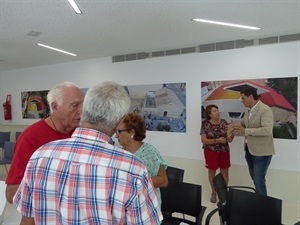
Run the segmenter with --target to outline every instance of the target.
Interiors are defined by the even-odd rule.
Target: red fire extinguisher
[[[4,117],[5,120],[10,120],[12,119],[11,110],[11,95],[7,95],[6,100],[7,101],[3,103]]]

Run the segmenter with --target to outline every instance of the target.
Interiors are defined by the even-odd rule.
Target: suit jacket
[[[242,120],[242,124],[245,128],[245,138],[247,138],[247,143],[249,151],[252,155],[261,156],[274,155],[275,153],[273,138],[273,113],[271,108],[265,104],[260,101],[258,101],[257,105],[253,109],[249,120],[249,110],[246,111],[244,116]]]

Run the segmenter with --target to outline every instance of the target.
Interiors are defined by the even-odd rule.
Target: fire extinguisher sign
[[[4,119],[6,120],[10,120],[12,119],[11,110],[11,95],[9,95],[11,94],[7,95],[6,100],[3,104],[4,115]]]

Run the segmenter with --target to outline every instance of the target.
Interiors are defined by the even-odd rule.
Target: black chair
[[[221,225],[225,224],[226,219],[225,210],[226,202],[227,204],[228,190],[231,188],[242,189],[246,189],[256,192],[255,188],[250,187],[246,186],[227,186],[227,185],[223,176],[220,172],[219,174],[218,174],[214,177],[213,182],[218,198],[219,199],[217,203],[217,208],[211,212],[210,216],[213,216],[217,211],[219,214],[220,219],[220,223]],[[207,219],[208,221],[211,219],[208,215]]]
[[[282,209],[282,200],[274,198],[269,196],[265,196],[260,194],[236,189],[230,189],[228,193],[228,200],[226,210],[228,225],[281,225]]]
[[[264,196],[260,194],[243,190],[233,188],[229,188],[226,204],[222,210],[224,210],[225,217],[225,221],[223,221],[223,224],[230,225],[282,225],[281,221],[282,211],[282,200],[278,199],[268,196]],[[216,211],[214,210],[208,214],[205,224],[209,225],[209,221],[211,217]]]
[[[184,174],[184,170],[179,168],[168,166],[166,170],[166,172],[168,179],[169,182],[183,182]]]
[[[295,225],[300,225],[300,221],[294,224]]]
[[[13,156],[13,151],[15,143],[15,142],[6,141],[5,143],[4,141],[4,158],[0,160],[0,165],[4,165],[6,170],[6,172],[8,172],[6,164],[11,164]]]
[[[167,188],[162,188],[161,190],[163,198],[162,199],[162,203],[161,207],[164,217],[164,221],[163,219],[162,225],[178,225],[181,223],[186,223],[192,225],[201,225],[203,217],[206,207],[202,206],[202,199],[201,195],[202,193],[202,189],[201,185],[194,184],[182,182],[170,182]],[[194,217],[196,222],[188,220],[184,218],[174,217],[173,213],[180,213],[188,215]]]
[[[183,182],[184,174],[184,170],[176,167],[168,166],[166,170],[166,172],[168,179],[169,184],[175,182]],[[161,190],[161,197],[162,201],[167,197],[163,195],[166,193],[166,191],[162,191],[162,189],[165,189],[169,187],[167,187],[159,189]],[[163,212],[164,215],[168,214],[168,212]],[[183,213],[183,218],[185,218],[185,217]]]

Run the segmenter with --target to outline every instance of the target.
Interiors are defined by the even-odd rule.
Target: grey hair
[[[114,129],[117,124],[122,118],[125,115],[129,112],[131,101],[129,96],[125,89],[120,85],[114,82],[107,81],[95,86],[90,88],[87,92],[84,100],[82,114],[81,119],[81,123],[86,122],[92,124],[101,129],[105,132]]]
[[[74,83],[65,81],[65,82],[60,83],[56,85],[49,91],[47,95],[47,99],[50,109],[50,111],[51,115],[53,111],[52,107],[52,103],[55,102],[60,106],[63,105],[64,92],[64,88],[67,87],[73,87],[80,88]]]

